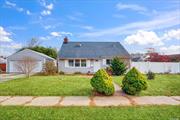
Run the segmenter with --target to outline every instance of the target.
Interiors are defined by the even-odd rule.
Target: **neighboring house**
[[[2,56],[0,56],[0,70],[1,72],[5,72],[6,70],[6,58]]]
[[[35,70],[34,68],[33,73],[40,72],[43,70],[43,66],[46,61],[51,61],[55,62],[55,59],[48,56],[44,54],[28,49],[24,49],[24,50],[17,52],[8,57],[7,58],[7,66],[6,71],[9,73],[18,73],[23,72],[17,68],[17,64],[22,61],[25,60],[23,59],[29,57],[33,59],[36,63],[37,64]]]
[[[118,57],[119,57],[124,61],[125,61],[128,66],[130,65],[130,56],[129,54],[123,46],[118,42],[69,42],[67,38],[65,38],[62,46],[59,52],[59,71],[62,71],[66,73],[73,73],[77,72],[86,73],[93,73],[100,69],[101,68],[106,68],[110,63],[113,58],[117,56]]]

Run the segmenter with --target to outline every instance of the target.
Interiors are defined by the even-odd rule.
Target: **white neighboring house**
[[[26,57],[30,57],[35,60],[37,65],[33,71],[33,73],[41,72],[43,69],[43,64],[47,61],[51,61],[55,62],[57,61],[53,58],[46,55],[42,53],[37,52],[29,49],[24,49],[24,50],[17,52],[13,54],[8,57],[7,56],[7,61],[6,72],[9,73],[20,73],[22,72],[18,70],[16,66],[16,64],[22,60]]]

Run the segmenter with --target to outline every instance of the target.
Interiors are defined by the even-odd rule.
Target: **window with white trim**
[[[110,59],[106,59],[106,65],[110,65],[112,60]]]
[[[72,59],[67,61],[69,62],[68,63],[69,67],[86,67],[87,65],[87,60],[85,59],[74,59],[76,60]]]
[[[74,65],[74,60],[68,60],[69,67],[73,67]]]
[[[87,60],[83,59],[81,61],[81,67],[86,67],[86,61]]]
[[[80,61],[81,60],[77,59],[75,61],[75,67],[80,67]]]

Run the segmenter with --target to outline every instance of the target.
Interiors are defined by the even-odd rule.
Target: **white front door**
[[[94,60],[94,72],[97,72],[101,67],[101,65],[100,60]]]

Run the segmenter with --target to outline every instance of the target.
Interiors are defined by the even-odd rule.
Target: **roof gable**
[[[24,49],[24,50],[17,52],[7,57],[7,59],[17,59],[15,60],[21,59],[26,56],[28,56],[33,57],[37,59],[42,59],[40,58],[44,59],[43,58],[51,60],[55,60],[55,59],[46,55],[42,53],[37,52],[29,49]]]
[[[130,56],[129,54],[119,42],[69,42],[67,43],[62,45],[62,46],[59,52],[59,58],[65,59],[66,58],[101,58],[114,57],[116,56],[129,58]]]

